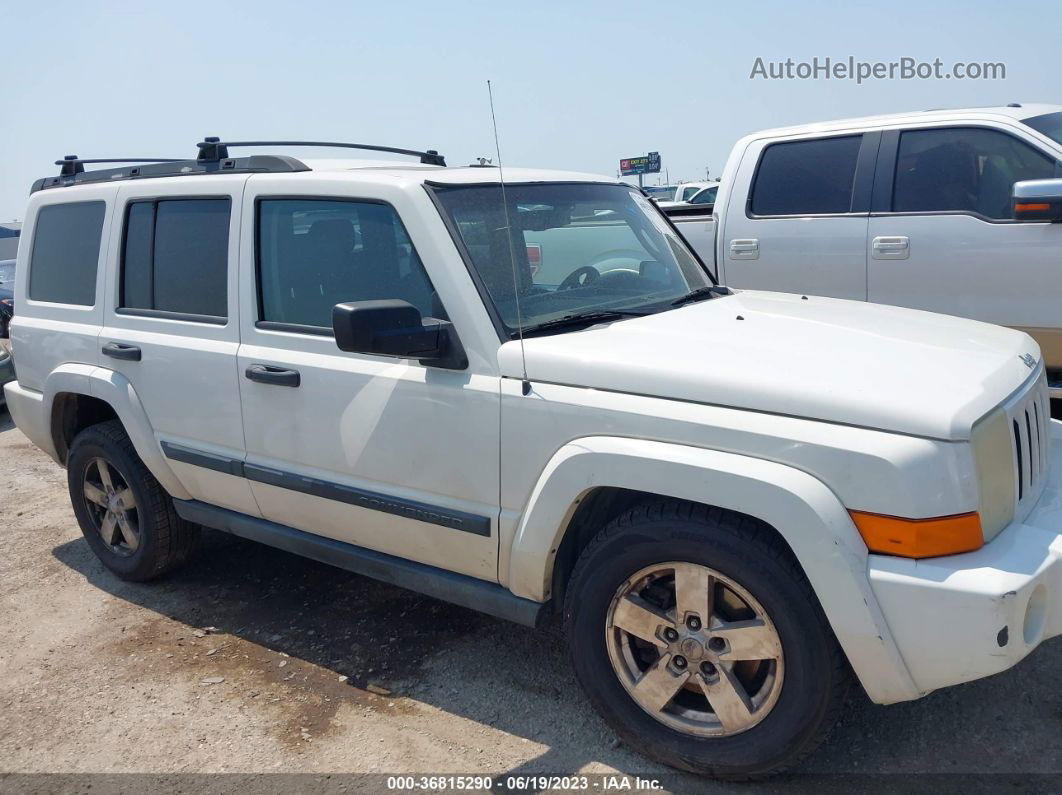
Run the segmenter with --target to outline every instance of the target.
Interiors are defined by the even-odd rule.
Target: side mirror
[[[1062,222],[1062,179],[1047,179],[1016,182],[1013,189],[1013,199],[1014,219],[1022,221]]]
[[[467,359],[451,323],[433,318],[422,318],[419,310],[407,302],[397,299],[351,302],[338,304],[333,308],[332,323],[337,347],[345,352],[365,353],[417,359],[422,363],[450,369],[466,369]]]

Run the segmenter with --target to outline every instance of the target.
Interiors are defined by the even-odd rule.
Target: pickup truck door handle
[[[908,259],[910,255],[910,247],[909,238],[905,236],[879,236],[872,239],[872,257],[876,259]]]
[[[245,371],[245,377],[252,381],[267,384],[291,387],[299,387],[301,382],[299,371],[263,364],[251,364]]]
[[[754,260],[759,258],[758,239],[733,239],[730,244],[730,253],[731,259],[738,260]]]
[[[141,361],[141,349],[137,346],[114,342],[108,342],[102,348],[103,355],[116,359],[132,361]]]

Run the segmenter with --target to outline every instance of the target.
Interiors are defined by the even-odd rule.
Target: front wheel
[[[744,779],[762,776],[795,764],[823,740],[842,706],[848,685],[847,666],[807,580],[788,552],[753,519],[672,500],[639,505],[613,521],[588,545],[577,564],[566,599],[565,616],[574,668],[591,702],[628,746],[670,766],[723,778]]]

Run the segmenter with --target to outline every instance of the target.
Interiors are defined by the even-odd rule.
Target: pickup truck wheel
[[[670,766],[727,779],[752,779],[792,766],[822,742],[839,713],[849,686],[848,668],[813,592],[796,561],[756,521],[729,512],[673,501],[640,504],[611,522],[584,550],[575,568],[565,603],[565,619],[574,669],[592,704],[628,746]]]
[[[200,528],[177,517],[169,496],[139,458],[119,421],[108,421],[87,428],[77,435],[71,445],[67,463],[68,484],[73,510],[89,546],[104,565],[122,579],[136,581],[152,579],[178,566],[188,558],[198,542]]]

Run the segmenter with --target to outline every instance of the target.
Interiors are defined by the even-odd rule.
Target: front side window
[[[763,152],[753,183],[750,210],[756,216],[814,215],[847,213],[851,211],[858,157],[863,136],[856,135],[823,139],[787,142],[771,144]]]
[[[57,204],[42,207],[38,211],[30,261],[29,297],[33,300],[76,305],[91,306],[95,304],[96,280],[106,203],[99,201]]]
[[[619,184],[506,184],[504,197],[499,185],[436,187],[435,193],[461,239],[472,265],[508,331],[513,334],[522,321],[525,331],[565,316],[593,312],[629,311],[643,313],[669,306],[669,302],[710,283],[707,275],[659,211],[643,194]]]
[[[901,134],[897,157],[892,206],[893,212],[965,212],[1000,220],[1013,218],[1013,184],[1018,181],[1053,178],[1056,173],[1055,161],[1024,142],[1004,132],[983,128],[938,128],[925,130],[906,131]]]
[[[374,202],[319,199],[263,199],[258,202],[257,247],[261,321],[327,329],[332,328],[332,310],[336,304],[363,300],[400,299],[415,305],[424,317],[446,318],[421,262],[395,210],[389,205]]]
[[[683,187],[679,201],[687,202],[701,190],[701,186],[694,186]]]
[[[120,307],[129,310],[171,313],[211,319],[227,318],[228,247],[231,200],[227,198],[175,199],[132,202],[127,209],[123,249]]]

